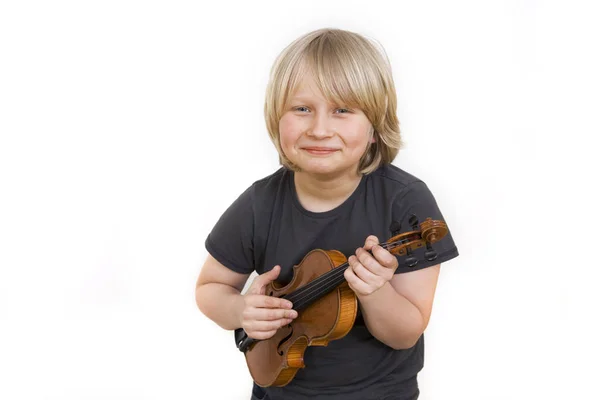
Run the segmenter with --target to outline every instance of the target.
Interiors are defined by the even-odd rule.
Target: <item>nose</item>
[[[333,131],[329,117],[326,113],[315,113],[311,121],[311,124],[308,130],[307,135],[317,138],[324,138],[329,137],[333,135]]]

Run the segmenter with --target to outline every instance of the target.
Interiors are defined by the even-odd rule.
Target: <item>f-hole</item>
[[[289,340],[289,339],[293,334],[293,329],[291,328],[291,324],[289,324],[285,327],[290,328],[290,330],[289,334],[282,339],[279,343],[277,347],[277,351],[279,355],[283,355],[284,354],[281,348],[282,345]]]

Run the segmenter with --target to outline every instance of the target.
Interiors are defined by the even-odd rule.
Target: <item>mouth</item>
[[[331,154],[339,150],[335,148],[323,147],[305,147],[301,149],[313,155],[326,155]]]

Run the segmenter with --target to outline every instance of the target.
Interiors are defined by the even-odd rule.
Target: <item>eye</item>
[[[335,111],[340,111],[341,114],[344,114],[352,112],[348,109],[342,108],[340,108]]]
[[[297,111],[304,112],[304,110],[308,110],[308,108],[304,106],[298,106],[300,107],[296,107],[295,106],[294,111]]]

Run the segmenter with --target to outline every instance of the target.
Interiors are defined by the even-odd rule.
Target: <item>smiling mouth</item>
[[[306,148],[302,148],[302,150],[314,155],[326,155],[331,154],[337,151],[337,149],[329,148],[323,148],[310,147]]]

